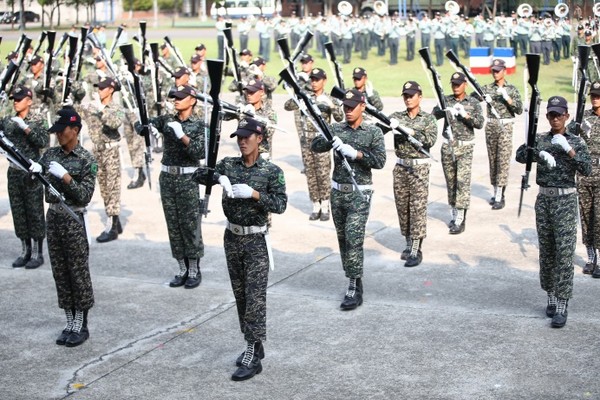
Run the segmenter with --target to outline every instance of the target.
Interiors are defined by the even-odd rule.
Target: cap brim
[[[364,76],[366,75],[361,74],[355,75],[357,74],[353,74],[353,79],[360,79]]]
[[[242,128],[237,130],[229,136],[231,137],[229,138],[233,138],[237,136],[244,137],[248,137],[254,133],[261,134],[251,130],[250,130]]]
[[[568,110],[567,108],[561,107],[548,107],[547,109],[547,113],[551,113],[552,112],[562,114],[566,113]]]
[[[247,91],[251,93],[255,93],[261,90],[263,90],[263,88],[247,87],[246,87],[242,90]]]
[[[592,90],[594,89],[590,90],[589,94],[592,95],[600,95],[600,89]]]
[[[57,132],[61,132],[69,125],[63,124],[53,124],[48,130],[48,132],[57,133]]]
[[[466,83],[466,81],[460,80],[451,80],[451,84],[454,84],[459,85],[465,83]]]
[[[422,92],[416,89],[407,89],[402,92],[402,95],[407,94],[411,95],[411,96],[417,93],[421,93]]]
[[[362,102],[354,100],[344,100],[342,104],[349,107],[355,108],[357,105],[362,104]]]
[[[491,70],[494,71],[500,71],[505,69],[505,67],[491,67]]]
[[[169,94],[169,98],[183,99],[191,95],[188,94],[183,92],[174,92]]]

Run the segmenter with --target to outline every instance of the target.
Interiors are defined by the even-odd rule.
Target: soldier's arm
[[[437,124],[435,119],[432,115],[428,115],[425,120],[425,123],[422,129],[415,129],[415,138],[422,143],[424,148],[429,148],[433,147],[437,139],[437,132],[438,134]]]
[[[203,121],[197,120],[196,122],[187,128],[184,129],[184,133],[189,137],[189,144],[185,148],[186,153],[195,160],[200,160],[205,158],[204,125]]]
[[[469,114],[470,118],[466,119],[462,119],[466,125],[472,128],[477,129],[481,129],[484,124],[484,120],[483,111],[481,105],[476,101],[470,102],[473,109]]]
[[[512,86],[508,88],[509,92],[508,93],[512,100],[512,104],[507,104],[509,109],[515,114],[518,115],[522,114],[523,110],[523,105],[520,94],[516,88],[516,87]]]
[[[97,164],[94,158],[89,154],[89,158],[81,170],[80,175],[75,179],[71,179],[70,183],[62,185],[65,195],[74,200],[74,202],[80,205],[86,205],[91,201],[94,190],[97,171]]]
[[[368,149],[359,149],[360,153],[357,159],[358,163],[365,165],[373,169],[381,169],[385,166],[386,156],[385,143],[383,133],[379,127],[371,126],[373,138],[371,144]]]
[[[100,118],[103,125],[108,127],[111,129],[118,129],[122,124],[122,120],[123,116],[121,112],[115,109],[116,107],[111,105],[111,107],[105,107],[102,112]]]
[[[437,105],[433,108],[432,113],[432,115],[438,120],[444,118],[445,114],[445,112],[441,110],[441,108]]]
[[[577,171],[582,175],[586,176],[590,176],[592,173],[592,168],[591,157],[588,149],[586,144],[582,138],[575,136],[574,144],[575,156],[571,158],[571,162],[575,162]]]
[[[299,108],[296,102],[292,99],[288,99],[284,104],[284,109],[287,111],[291,111],[298,110]]]
[[[40,116],[39,118],[35,118],[28,122],[30,132],[27,136],[27,141],[39,149],[46,147],[49,143],[48,127],[46,121]]]
[[[282,170],[274,164],[270,164],[269,183],[267,188],[267,192],[259,192],[259,198],[257,203],[267,211],[278,214],[282,214],[285,210],[287,206],[287,200],[286,187],[284,175]]]
[[[369,104],[373,105],[376,109],[380,111],[382,110],[384,106],[380,97],[377,91],[373,91],[373,95],[368,97],[368,100]]]

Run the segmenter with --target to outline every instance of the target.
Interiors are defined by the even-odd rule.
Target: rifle
[[[47,48],[47,54],[46,67],[44,73],[43,102],[45,103],[49,94],[52,89],[50,88],[52,75],[52,66],[54,47],[56,32],[54,31],[48,31],[47,34],[48,47]]]
[[[422,48],[418,51],[424,64],[424,68],[429,70],[431,73],[431,77],[430,82],[437,96],[439,107],[444,113],[444,121],[443,134],[448,140],[448,144],[451,154],[453,163],[456,161],[454,151],[453,143],[454,139],[451,127],[452,116],[448,110],[445,95],[444,95],[439,75],[433,65],[430,54],[429,48]]]
[[[219,99],[221,88],[221,84],[224,67],[224,62],[221,60],[207,60],[207,68],[211,84],[210,95],[213,105],[211,113],[211,118],[209,131],[208,152],[208,158],[206,161],[207,173],[205,194],[202,213],[206,217],[208,213],[208,205],[212,189],[215,170],[220,140],[221,124],[223,117],[221,110],[221,103]]]
[[[579,83],[579,87],[577,95],[577,104],[575,122],[575,134],[580,137],[582,130],[581,126],[582,126],[584,111],[587,93],[590,85],[587,68],[591,46],[579,45],[578,48],[578,53],[581,78]]]
[[[71,92],[72,80],[72,72],[74,64],[78,61],[75,58],[77,50],[77,46],[78,38],[70,35],[69,40],[69,52],[68,54],[69,62],[66,66],[65,64],[66,70],[63,76],[64,82],[63,86],[62,103],[66,102]]]
[[[33,52],[33,56],[36,56],[40,49],[45,39],[46,39],[47,33],[46,31],[42,31],[40,34],[40,36],[38,38],[38,43],[36,47]],[[29,62],[26,68],[26,72],[29,72],[31,67],[31,65]]]
[[[28,172],[32,164],[30,160],[22,154],[18,148],[4,135],[4,132],[0,131],[0,148],[7,153],[7,158],[20,168]],[[40,181],[49,191],[53,195],[58,199],[60,204],[71,217],[80,224],[82,224],[81,220],[70,207],[66,205],[64,196],[47,180],[45,176],[40,173],[31,173],[31,175]]]
[[[152,150],[150,138],[150,127],[145,99],[145,97],[141,80],[139,76],[135,71],[135,64],[132,44],[121,45],[120,48],[121,52],[126,61],[128,69],[133,77],[133,84],[135,96],[135,100],[139,111],[139,119],[142,126],[140,133],[145,139],[146,150],[144,154],[145,158],[145,170],[148,180],[149,187],[151,190],[151,184],[150,165],[152,161]]]
[[[117,44],[124,29],[121,25],[118,28],[111,46],[109,53],[111,60],[114,55],[115,50]],[[99,44],[99,42],[97,48],[101,48]],[[86,35],[87,37],[87,33],[86,31]]]
[[[53,58],[57,58],[60,53],[67,40],[69,37],[68,33],[64,32],[62,36],[58,46],[56,50],[55,50],[53,54]]]
[[[185,68],[186,64],[183,59],[178,50],[171,41],[169,37],[165,36],[164,38],[165,42],[173,52],[179,64]]]
[[[141,35],[141,41],[142,51],[141,62],[142,64],[140,73],[143,75],[146,75],[146,55],[147,57],[146,48],[147,44],[146,35],[146,28],[147,24],[146,21],[140,21],[139,24]]]
[[[534,153],[534,149],[537,130],[539,111],[541,99],[539,90],[537,86],[540,63],[540,54],[526,54],[526,62],[529,75],[528,83],[531,87],[532,91],[530,102],[528,117],[529,123],[527,131],[526,165],[525,173],[522,177],[521,188],[518,212],[519,217],[521,213],[524,191],[530,187],[529,182],[529,175],[531,171]]]
[[[297,45],[294,51],[294,53],[291,59],[293,65],[295,64],[309,42],[312,38],[313,37],[313,33],[309,30],[308,29],[305,33],[304,37],[302,39]]]
[[[159,59],[159,43],[150,43],[151,54],[154,65],[154,67],[151,71],[152,77],[152,84],[155,100],[157,115],[162,115],[162,104],[161,106],[162,99],[161,86],[159,78],[159,68],[160,64]]]
[[[23,44],[25,40],[26,38],[27,40],[27,36],[23,33],[20,38],[14,51],[16,53],[18,53],[20,51]]]
[[[296,96],[302,100],[306,106],[307,110],[313,119],[317,124],[320,132],[329,142],[333,141],[333,136],[327,124],[323,119],[321,115],[321,112],[304,91],[302,91],[297,82],[293,78],[293,77],[287,68],[280,72],[280,75],[286,83],[292,87]],[[363,200],[365,198],[354,177],[354,172],[348,161],[338,149],[335,152],[342,162],[343,166],[347,171],[354,187]]]
[[[81,40],[81,46],[78,53],[77,60],[77,66],[76,70],[75,81],[78,81],[80,76],[83,63],[83,55],[85,48],[85,44],[89,31],[86,27],[82,27],[80,28]]]
[[[324,44],[324,45],[327,52],[329,56],[329,60],[332,71],[336,75],[337,86],[343,90],[345,90],[345,88],[343,80],[343,76],[341,71],[341,67],[336,58],[335,53],[332,42],[328,42]]]
[[[415,149],[433,160],[437,162],[433,156],[424,148],[422,143],[400,127],[396,128],[391,128],[391,119],[376,108],[373,105],[366,103],[366,112],[380,121],[376,124],[385,129],[386,134],[389,129],[395,134],[400,134],[405,136],[408,141],[412,144]],[[331,96],[342,101],[344,100],[345,91],[335,85],[331,92]]]
[[[232,61],[233,67],[234,81],[235,79],[237,89],[242,99],[244,98],[243,87],[241,80],[241,76],[238,63],[235,49],[232,35],[231,28],[227,28],[223,30],[223,31],[227,44],[227,48],[229,56]]]
[[[31,39],[27,37],[26,36],[22,43],[21,54],[22,52],[21,57],[17,65],[18,67],[15,72],[12,78],[11,85],[11,86],[8,92],[10,94],[15,84],[17,84],[23,62],[26,58],[26,54],[28,49],[29,49],[31,43]]]

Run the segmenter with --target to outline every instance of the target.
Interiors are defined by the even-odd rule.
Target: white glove
[[[49,169],[48,172],[54,176],[60,179],[62,179],[68,172],[61,164],[55,161],[51,161],[49,165]]]
[[[551,142],[553,144],[559,145],[564,151],[568,153],[572,148],[569,144],[565,136],[561,134],[555,134],[552,139]]]
[[[342,140],[339,137],[335,136],[332,141],[331,143],[334,150],[338,150],[339,147],[344,144]]]
[[[444,111],[448,111],[453,118],[456,118],[458,115],[458,113],[456,109],[452,107],[448,108]]]
[[[399,128],[400,128],[411,136],[414,136],[415,132],[414,129],[411,128],[406,126],[399,126]]]
[[[463,105],[459,103],[456,103],[453,107],[454,110],[456,111],[457,115],[461,116],[462,118],[466,118],[467,114],[467,113]]]
[[[254,191],[251,187],[246,184],[236,184],[232,186],[233,199],[234,198],[243,198],[241,199],[251,198]]]
[[[365,85],[365,91],[367,96],[369,97],[373,96],[374,92],[374,89],[372,83],[369,81],[367,81]]]
[[[42,166],[38,163],[30,159],[29,162],[30,160],[31,166],[30,164],[29,171],[32,173],[41,173],[42,171]]]
[[[11,120],[17,124],[22,130],[25,130],[29,128],[29,126],[25,123],[23,119],[17,116],[13,116],[12,118],[11,116]]]
[[[70,97],[61,103],[62,107],[72,107],[73,105],[73,101]]]
[[[338,149],[342,154],[344,156],[351,159],[351,160],[355,160],[357,157],[358,153],[359,152],[350,145],[346,144],[342,144]]]
[[[484,97],[486,103],[491,103],[492,101],[492,97],[488,94],[487,93]]]
[[[226,175],[221,175],[218,179],[219,184],[221,185],[223,189],[227,196],[228,197],[233,199],[234,195],[231,183],[229,179]]]
[[[257,78],[261,79],[263,75],[263,73],[257,65],[253,64],[251,64],[247,70],[248,74],[248,75],[257,77]]]
[[[592,126],[588,120],[584,120],[581,126],[581,129],[586,136],[589,137],[592,129]]]
[[[153,136],[157,139],[161,138],[160,137],[160,134],[158,130],[152,125],[150,125],[150,130]]]
[[[540,151],[539,153],[539,157],[546,162],[546,163],[550,168],[554,168],[556,166],[556,162],[554,157],[552,155],[545,151]]]
[[[97,69],[96,72],[100,79],[100,80],[107,77],[107,74],[103,71],[99,69]]]
[[[497,91],[503,98],[505,101],[509,101],[511,99],[507,92],[506,88],[502,87],[499,87]]]
[[[174,105],[173,103],[169,101],[165,101],[165,107],[169,113],[173,112],[175,110]]]
[[[177,138],[177,139],[181,140],[183,138],[184,134],[183,129],[180,123],[176,121],[170,121],[172,122],[168,122],[167,125],[172,128]]]
[[[249,104],[238,104],[237,109],[238,113],[243,114],[248,114],[252,116],[254,116],[255,112],[255,109],[253,105]]]
[[[390,126],[392,129],[396,129],[398,128],[400,124],[398,120],[395,118],[391,118],[390,121]]]
[[[102,104],[99,96],[98,92],[93,92],[92,95],[92,100],[90,103],[95,110],[102,112],[105,106]]]

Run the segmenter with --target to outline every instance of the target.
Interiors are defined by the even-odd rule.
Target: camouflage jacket
[[[466,119],[460,116],[457,116],[451,120],[451,127],[453,136],[455,140],[469,141],[474,139],[474,129],[481,129],[484,124],[484,118],[481,106],[475,98],[468,96],[459,101],[455,96],[451,95],[446,97],[446,104],[448,108],[452,108],[455,104],[459,103],[463,105],[470,118]],[[441,110],[439,106],[435,106],[432,113],[437,120],[441,119],[445,117],[445,112]]]
[[[587,145],[592,161],[592,173],[589,177],[579,176],[580,181],[584,183],[600,183],[600,116],[596,115],[591,109],[584,112],[584,121],[586,121],[592,126],[589,135],[582,133],[581,137]],[[575,132],[575,121],[573,120],[567,125],[567,131],[573,135]]]
[[[310,96],[321,112],[320,114],[326,123],[330,123],[332,115],[336,122],[342,121],[344,117],[343,109],[335,103],[330,95],[324,93],[317,97],[314,94],[314,92],[310,92]],[[311,139],[321,132],[315,127],[315,125],[302,115],[297,104],[294,99],[288,99],[284,105],[284,109],[288,111],[294,111],[295,122],[299,133],[302,132],[306,138]]]
[[[43,74],[39,79],[35,79],[32,74],[29,74],[21,80],[20,84],[21,84],[31,89],[34,95],[32,101],[31,112],[34,113],[46,114],[49,110],[53,115],[57,112],[56,105],[56,99],[60,104],[60,98],[61,92],[56,91],[55,79],[51,78],[49,89],[44,102],[44,87]]]
[[[499,86],[494,82],[482,87],[484,94],[489,94],[492,100],[492,104],[498,113],[500,118],[513,118],[517,115],[520,115],[523,111],[523,106],[520,94],[516,87],[505,81],[504,87],[512,100],[512,105],[509,105],[497,91]],[[489,105],[487,105],[487,114],[488,118],[495,118]],[[471,94],[479,101],[484,101],[475,93]]]
[[[41,158],[40,163],[46,172],[49,169],[49,165],[51,161],[55,161],[62,165],[73,179],[69,185],[65,184],[61,179],[57,178],[50,174],[46,173],[46,178],[58,191],[64,195],[66,204],[70,206],[79,207],[84,207],[88,205],[91,200],[95,186],[95,180],[97,172],[97,162],[91,154],[79,144],[70,152],[66,154],[60,146],[49,148]],[[58,203],[58,199],[46,189],[46,201],[49,203]]]
[[[261,194],[258,202],[253,199],[236,199],[223,196],[222,203],[224,213],[230,223],[246,226],[263,226],[267,224],[269,213],[281,214],[285,211],[287,204],[286,185],[283,171],[276,165],[259,157],[255,163],[249,167],[245,165],[242,157],[226,157],[217,163],[215,170],[220,174],[228,177],[232,185],[239,184],[247,184]]]
[[[264,122],[268,120],[269,124],[276,125],[278,120],[277,115],[274,110],[263,101],[263,106],[259,109],[255,111],[255,115],[259,117],[259,121]],[[259,146],[259,153],[270,153],[271,149],[272,140],[275,130],[272,126],[267,126],[267,129],[262,141]],[[241,116],[237,114],[231,113],[226,113],[224,116],[224,120],[240,119],[241,117],[246,118],[246,116]]]
[[[534,146],[534,152],[533,161],[537,163],[536,182],[539,186],[546,187],[571,188],[576,187],[575,177],[576,173],[586,176],[590,175],[592,171],[591,158],[587,147],[583,139],[567,132],[565,136],[568,142],[573,148],[576,154],[574,158],[570,158],[566,152],[559,145],[551,144],[552,136],[552,132],[537,134]],[[554,157],[556,164],[555,168],[550,168],[539,156],[540,151],[546,151]],[[520,163],[526,163],[527,144],[523,144],[518,149],[516,155],[516,161]]]
[[[407,110],[400,112],[395,112],[388,116],[390,119],[395,118],[400,122],[400,125],[412,128],[415,132],[414,137],[423,144],[423,148],[427,150],[434,146],[437,139],[437,135],[438,131],[436,121],[433,115],[421,110],[414,119],[410,117]],[[405,136],[396,134],[394,137],[394,143],[395,153],[397,157],[402,159],[427,158],[427,156],[421,153],[416,149],[412,145]]]
[[[47,147],[49,143],[48,124],[43,115],[30,113],[24,120],[31,130],[30,134],[26,135],[24,131],[14,122],[11,119],[11,117],[6,117],[0,120],[0,131],[4,131],[5,135],[24,156],[35,161],[39,159],[43,148]]]
[[[102,111],[99,111],[94,103],[89,103],[85,105],[77,105],[76,109],[88,126],[88,132],[94,146],[101,146],[104,144],[121,140],[118,129],[122,124],[124,116],[123,115],[122,107],[113,102],[104,107]]]
[[[205,141],[204,132],[205,126],[204,122],[192,114],[189,118],[184,121],[180,121],[178,114],[165,114],[160,116],[152,118],[149,121],[157,130],[163,134],[163,153],[162,164],[168,166],[192,167],[200,165],[199,161],[205,158]],[[167,125],[170,121],[175,121],[181,123],[184,132],[190,139],[190,144],[186,147],[176,136],[172,128]],[[141,128],[141,124],[135,123],[136,129],[139,132]]]
[[[383,133],[379,127],[363,122],[355,129],[351,128],[347,122],[335,123],[331,125],[331,134],[340,138],[345,144],[349,144],[355,149],[362,152],[364,158],[355,160],[347,160],[354,172],[357,184],[362,185],[372,184],[372,174],[371,169],[383,169],[386,159],[386,153]],[[348,184],[352,183],[349,173],[343,166],[343,161],[339,155],[335,151],[334,162],[334,168],[332,179],[338,183],[343,184]],[[319,135],[313,139],[311,146],[312,150],[319,153],[326,152],[332,149],[332,145],[323,135]]]

